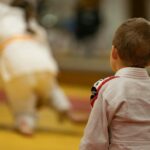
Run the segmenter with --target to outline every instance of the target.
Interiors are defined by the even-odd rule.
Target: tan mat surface
[[[24,137],[20,135],[13,130],[13,120],[10,111],[6,105],[5,103],[0,103],[0,150],[78,150],[79,143],[82,136],[84,127],[85,127],[85,123],[83,124],[76,124],[66,120],[62,123],[58,122],[56,114],[52,111],[47,108],[43,108],[40,113],[40,116],[37,129],[35,132],[34,136],[30,137]],[[87,101],[87,96],[89,91],[90,90],[82,87],[72,87],[64,86],[64,89],[68,96],[73,98],[73,101],[81,101],[79,100]],[[79,102],[77,103],[77,107],[80,106],[80,110],[82,108]],[[87,112],[87,106],[83,107]]]

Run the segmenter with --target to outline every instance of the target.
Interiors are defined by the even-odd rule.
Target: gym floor
[[[74,122],[67,120],[62,121],[64,122],[59,122],[57,116],[57,114],[48,108],[43,108],[39,113],[39,120],[37,128],[34,135],[30,137],[25,137],[21,135],[14,131],[13,126],[13,119],[9,109],[8,108],[4,101],[1,101],[0,104],[0,149],[3,150],[57,150],[77,150],[79,146],[80,141],[83,134],[84,126],[85,128],[86,120],[84,123],[80,123],[75,121]],[[73,103],[74,107],[73,113],[75,113],[77,117],[78,116],[83,114],[88,116],[90,111],[89,101],[89,97],[90,91],[88,87],[80,87],[74,86],[74,87],[63,85],[62,87],[70,99]]]

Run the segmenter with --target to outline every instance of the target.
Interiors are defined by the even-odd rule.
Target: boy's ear
[[[114,59],[118,59],[118,51],[113,45],[112,47],[112,58]]]

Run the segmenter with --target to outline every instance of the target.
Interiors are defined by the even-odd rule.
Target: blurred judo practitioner
[[[68,112],[71,108],[70,102],[62,90],[59,86],[56,78],[58,71],[57,63],[55,61],[51,53],[49,45],[47,39],[46,31],[37,23],[36,18],[35,7],[30,0],[0,0],[0,73],[2,80],[3,86],[8,99],[8,103],[11,109],[14,116],[15,124],[15,128],[21,133],[25,135],[32,135],[36,126],[37,116],[37,112],[40,106],[47,104],[53,108],[58,112],[59,116],[67,116]]]

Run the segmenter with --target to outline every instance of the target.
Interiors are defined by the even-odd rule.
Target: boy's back
[[[85,134],[82,140],[82,144],[80,149],[87,150],[120,150],[150,150],[150,78],[145,68],[139,68],[127,67],[122,69],[121,69],[114,75],[117,77],[110,80],[104,84],[105,80],[100,83],[99,87],[101,87],[98,93],[98,95],[93,105],[92,112],[91,112],[89,120],[85,129]]]
[[[126,68],[119,70],[116,75],[121,77],[111,81],[107,84],[103,94],[103,99],[108,105],[107,109],[108,115],[108,122],[111,124],[108,124],[111,137],[110,143],[110,149],[118,150],[123,149],[146,150],[150,150],[150,79],[145,69],[137,68]]]

